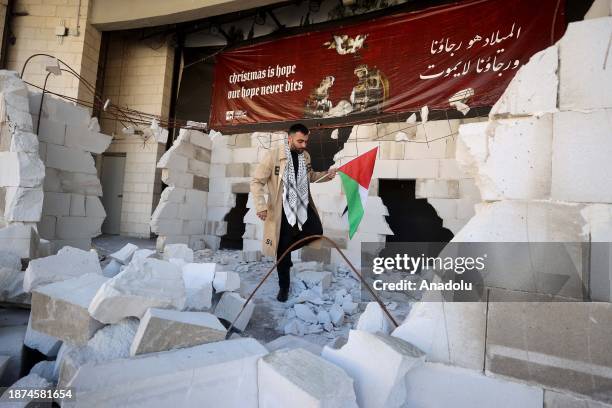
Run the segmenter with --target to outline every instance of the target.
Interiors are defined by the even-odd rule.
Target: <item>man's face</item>
[[[298,132],[289,135],[288,140],[290,149],[299,153],[302,153],[306,149],[308,140],[308,135],[298,131]]]

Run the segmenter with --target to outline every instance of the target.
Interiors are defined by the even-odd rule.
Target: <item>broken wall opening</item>
[[[242,237],[245,231],[245,224],[243,220],[248,210],[247,205],[248,193],[236,193],[236,204],[223,219],[227,224],[227,233],[221,237],[220,244],[220,249],[236,249],[243,250],[243,241]]]
[[[426,248],[426,255],[436,256],[445,244],[453,238],[452,232],[442,226],[443,221],[438,215],[433,206],[425,199],[417,199],[415,193],[416,179],[378,179],[378,194],[387,208],[389,213],[386,219],[394,235],[386,235],[386,243],[403,242],[419,242],[434,243]],[[382,252],[385,256],[393,256],[390,249],[386,247]]]

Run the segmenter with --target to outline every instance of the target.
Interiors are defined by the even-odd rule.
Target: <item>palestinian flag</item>
[[[338,173],[340,176],[347,202],[349,227],[349,237],[352,238],[356,232],[364,213],[368,194],[369,187],[376,159],[378,146],[352,160],[344,165],[338,168]]]

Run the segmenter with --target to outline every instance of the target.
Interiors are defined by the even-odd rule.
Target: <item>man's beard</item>
[[[292,146],[291,145],[290,150],[295,152],[299,154],[303,153],[305,150],[305,148],[299,148]]]

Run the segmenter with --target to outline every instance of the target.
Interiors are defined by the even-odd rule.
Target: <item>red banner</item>
[[[535,53],[554,43],[564,32],[563,0],[472,0],[413,12],[399,13],[364,22],[296,35],[231,50],[220,54],[216,65],[210,124],[215,129],[227,129],[231,126],[312,118],[324,118],[348,116],[364,113],[394,113],[419,110],[423,105],[431,109],[447,109],[493,105],[517,71]]]

